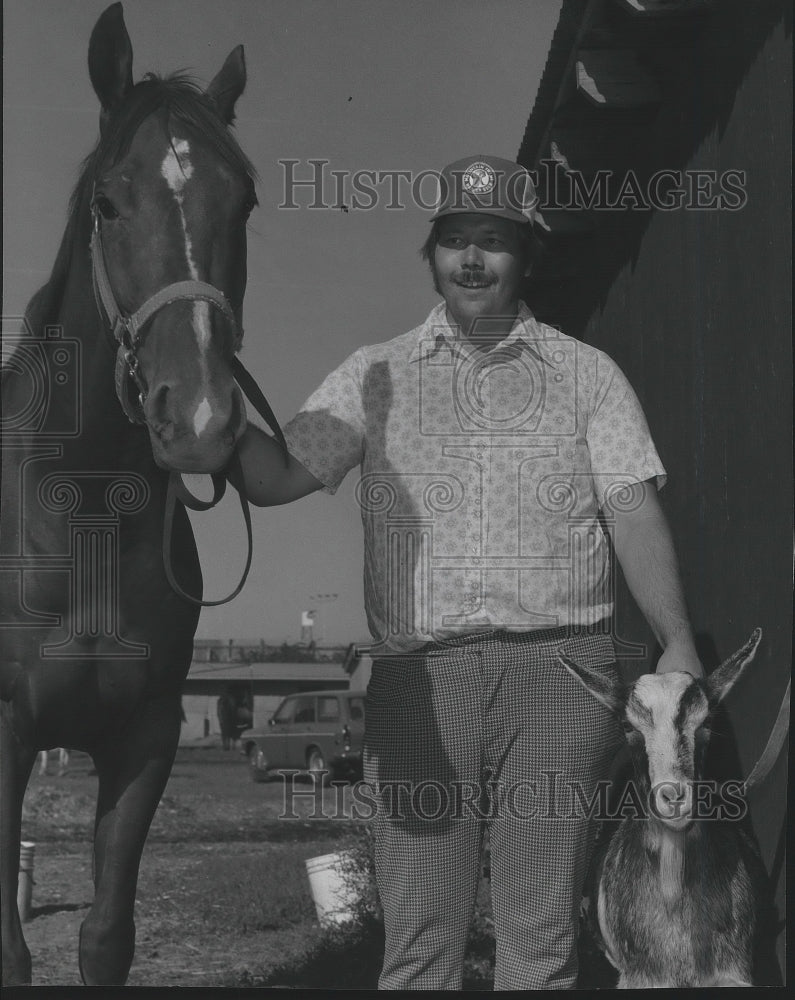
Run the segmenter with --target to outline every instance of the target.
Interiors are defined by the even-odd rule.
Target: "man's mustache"
[[[462,269],[451,274],[451,279],[455,282],[474,282],[480,284],[490,284],[494,282],[494,277],[483,270],[475,269]]]

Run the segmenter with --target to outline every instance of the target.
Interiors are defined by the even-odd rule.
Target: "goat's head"
[[[561,655],[560,661],[585,688],[621,720],[634,758],[644,764],[635,768],[642,781],[648,781],[649,803],[653,817],[669,828],[677,831],[686,828],[694,818],[693,781],[703,776],[703,759],[709,735],[709,720],[717,705],[735,683],[746,666],[753,658],[762,636],[758,627],[744,646],[725,661],[705,680],[697,679],[685,671],[643,675],[631,685],[617,684],[604,676]]]

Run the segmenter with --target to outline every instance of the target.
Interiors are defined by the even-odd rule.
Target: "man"
[[[576,926],[592,831],[587,815],[574,807],[604,778],[621,736],[612,717],[559,667],[559,650],[609,675],[617,669],[609,625],[612,607],[606,523],[630,588],[664,650],[658,669],[702,673],[692,641],[670,535],[655,495],[665,476],[636,396],[615,364],[602,353],[537,322],[518,296],[532,265],[535,194],[529,173],[513,162],[478,155],[452,164],[441,174],[441,198],[424,251],[442,301],[419,328],[382,344],[358,350],[327,378],[285,429],[290,457],[287,469],[273,440],[250,426],[240,446],[246,493],[257,504],[283,504],[320,488],[333,493],[349,469],[362,466],[358,492],[365,535],[365,601],[375,654],[366,712],[365,777],[377,788],[376,873],[387,933],[381,988],[460,988],[465,943],[477,888],[484,815],[489,823],[497,988],[567,988],[576,981]]]

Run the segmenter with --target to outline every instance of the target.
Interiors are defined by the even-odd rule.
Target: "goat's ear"
[[[101,105],[100,128],[104,127],[108,118],[123,101],[133,86],[132,73],[133,51],[125,25],[121,3],[114,3],[101,14],[93,30],[89,42],[88,63],[90,79]]]
[[[705,682],[707,693],[711,703],[718,704],[733,686],[748,663],[753,659],[762,637],[762,632],[761,628],[756,628],[747,642],[737,651],[711,673]]]
[[[228,125],[235,119],[234,111],[235,103],[242,93],[246,84],[246,71],[243,45],[238,45],[229,55],[218,73],[207,87],[206,94],[214,103],[222,120]]]
[[[580,682],[596,699],[615,715],[622,717],[624,712],[624,701],[622,688],[607,677],[592,669],[579,664],[560,653],[558,659],[574,678]]]

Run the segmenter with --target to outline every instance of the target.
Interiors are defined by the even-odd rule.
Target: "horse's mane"
[[[75,248],[88,245],[90,232],[90,201],[95,180],[100,170],[119,161],[128,150],[138,128],[152,114],[163,108],[190,131],[207,141],[218,154],[237,171],[257,180],[256,170],[220,117],[213,102],[203,91],[198,83],[182,72],[164,78],[150,73],[134,86],[121,107],[105,124],[95,147],[81,164],[78,180],[70,198],[66,226],[51,274],[46,284],[33,295],[25,312],[35,336],[39,334],[43,326],[56,322]]]

